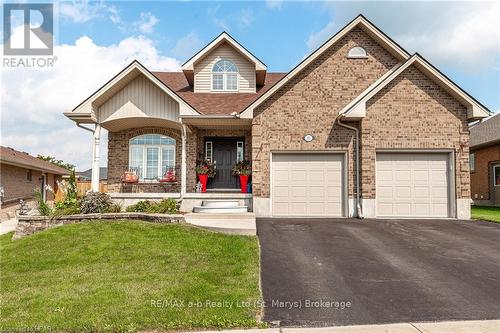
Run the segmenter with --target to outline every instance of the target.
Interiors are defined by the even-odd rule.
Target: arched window
[[[167,170],[175,168],[175,153],[176,143],[175,139],[167,136],[156,134],[145,134],[130,139],[129,144],[129,168],[136,171],[140,180],[155,180],[159,178],[162,178]]]
[[[348,53],[348,58],[366,58],[367,56],[367,54],[364,48],[357,46],[352,48],[351,48]]]
[[[214,65],[212,69],[212,91],[238,91],[238,69],[236,65],[232,62],[228,60],[218,60]]]

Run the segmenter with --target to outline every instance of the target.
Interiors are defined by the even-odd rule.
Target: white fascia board
[[[184,71],[194,71],[194,64],[208,53],[215,47],[224,41],[228,43],[243,55],[255,64],[256,70],[267,70],[267,66],[263,63],[229,35],[225,31],[216,38],[185,63],[180,67]]]
[[[408,53],[391,40],[362,16],[359,16],[352,21],[320,47],[312,53],[302,62],[298,65],[270,89],[240,113],[241,118],[253,118],[253,110],[288,82],[322,54],[334,44],[342,38],[356,26],[361,25],[367,29],[381,40],[404,60],[411,58]]]

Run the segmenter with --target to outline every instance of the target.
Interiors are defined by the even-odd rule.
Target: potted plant
[[[215,170],[214,166],[210,161],[206,160],[199,160],[201,161],[197,161],[196,170],[200,183],[201,181],[202,188],[202,192],[206,192],[206,187],[208,179],[209,178],[213,178],[215,175]]]
[[[248,160],[243,160],[241,161],[236,163],[232,170],[234,175],[239,176],[240,181],[241,191],[243,193],[247,193],[247,189],[248,179],[251,173],[251,162]]]
[[[163,183],[176,182],[176,178],[175,171],[173,168],[169,168],[165,173],[163,177],[164,178],[159,179],[159,182]]]

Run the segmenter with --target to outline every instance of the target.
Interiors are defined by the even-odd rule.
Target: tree
[[[47,155],[48,156],[38,155],[37,154],[37,158],[48,162],[63,168],[69,170],[69,171],[73,171],[75,169],[75,165],[73,165],[69,163],[65,163],[65,162],[61,160],[57,160],[55,157]]]

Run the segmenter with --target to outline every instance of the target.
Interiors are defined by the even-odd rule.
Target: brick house
[[[1,216],[5,217],[7,213],[11,213],[18,209],[20,200],[28,201],[29,205],[32,206],[33,194],[35,189],[41,189],[45,201],[52,204],[54,200],[54,194],[57,190],[57,181],[61,180],[63,175],[69,175],[68,171],[53,164],[42,160],[26,153],[15,150],[9,147],[0,146],[0,186],[3,194],[1,203],[0,212]]]
[[[474,125],[470,129],[470,160],[471,196],[475,204],[479,205],[496,206],[500,206],[500,114],[496,114],[495,116]]]
[[[286,216],[447,217],[470,218],[469,122],[487,117],[489,111],[445,76],[418,54],[411,55],[360,14],[288,73],[269,73],[265,64],[224,32],[182,65],[182,72],[151,72],[136,60],[74,109],[64,114],[81,126],[93,123],[94,147],[94,178],[98,180],[100,128],[108,129],[108,188],[114,198],[127,201],[148,198],[175,197],[183,199],[183,209],[190,210],[189,203],[206,198],[237,198],[248,204],[257,216]],[[208,159],[217,165],[217,175],[209,184],[210,193],[194,193],[197,181],[195,165],[197,159]],[[233,193],[239,182],[230,172],[233,165],[243,158],[252,162],[252,194]],[[140,171],[140,182],[132,187],[121,182],[123,171],[132,167]],[[175,169],[180,181],[166,185],[155,180],[167,167]]]

